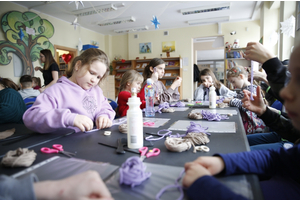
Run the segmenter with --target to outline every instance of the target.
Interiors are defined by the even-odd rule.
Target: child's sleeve
[[[74,120],[77,114],[71,113],[70,109],[57,109],[57,102],[55,98],[44,93],[41,93],[37,98],[35,102],[31,108],[27,109],[23,116],[23,120],[26,127],[34,131],[41,133],[49,133],[54,131],[60,128],[67,128],[74,125]]]
[[[204,90],[203,89],[203,85],[202,84],[195,90],[194,95],[194,100],[197,101],[203,101]]]
[[[120,117],[126,116],[127,112],[127,111],[129,108],[129,106],[127,104],[128,100],[131,96],[131,94],[130,93],[125,91],[121,91],[118,96],[118,112]]]
[[[224,97],[227,98],[231,97],[235,97],[237,94],[236,92],[231,90],[222,84],[221,85],[219,92],[220,90],[220,98]]]

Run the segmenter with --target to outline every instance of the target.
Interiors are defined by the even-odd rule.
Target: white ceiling
[[[255,20],[259,18],[260,1],[83,1],[84,7],[79,3],[78,10],[76,10],[75,2],[67,1],[14,1],[14,2],[27,8],[31,11],[39,13],[40,12],[54,17],[70,23],[70,27],[76,17],[74,13],[80,10],[89,9],[94,9],[93,7],[110,4],[113,4],[119,8],[115,11],[103,13],[98,13],[91,15],[78,17],[78,23],[82,26],[73,31],[77,31],[82,27],[86,28],[105,35],[120,35],[120,33],[115,33],[114,30],[146,26],[150,29],[145,31],[151,31],[155,30],[155,26],[152,23],[153,16],[156,16],[160,23],[159,28],[161,30],[166,30],[176,28],[192,27],[186,22],[190,20],[209,19],[217,17],[230,16],[230,22]],[[182,15],[180,10],[183,9],[206,6],[215,6],[224,4],[225,3],[230,3],[230,10],[226,10],[186,15]],[[135,17],[135,22],[129,22],[115,25],[101,26],[97,25],[97,23],[117,18],[129,17],[131,16]],[[124,7],[119,6],[123,3]],[[200,25],[192,25],[196,27]]]

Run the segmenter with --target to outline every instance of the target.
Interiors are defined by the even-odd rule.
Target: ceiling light
[[[131,16],[132,17],[118,18],[114,19],[105,21],[103,22],[98,22],[98,25],[101,26],[113,25],[129,22],[135,22],[135,18]]]
[[[180,11],[182,14],[183,15],[195,14],[211,12],[217,11],[226,10],[230,9],[230,3],[226,3],[224,4],[214,5],[208,6],[198,7],[187,9],[180,10]]]
[[[188,21],[188,24],[191,25],[203,24],[216,23],[227,21],[229,21],[229,16],[224,17],[210,18],[195,20]]]
[[[108,5],[99,6],[87,9],[83,9],[75,11],[73,11],[73,14],[77,16],[77,17],[82,16],[86,16],[95,14],[100,13],[113,11],[117,10],[117,7],[114,6],[114,4],[106,4]]]
[[[148,26],[144,26],[142,27],[129,28],[125,29],[114,30],[114,32],[119,33],[123,33],[134,32],[139,31],[148,30]]]

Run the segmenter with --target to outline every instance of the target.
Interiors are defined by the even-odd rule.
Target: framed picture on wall
[[[139,53],[152,53],[152,46],[151,42],[147,42],[149,43],[139,43]]]
[[[175,50],[175,41],[171,41],[167,42],[162,42],[162,52],[174,52]]]

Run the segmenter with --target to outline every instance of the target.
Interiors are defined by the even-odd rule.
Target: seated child
[[[224,176],[239,174],[255,174],[262,177],[269,176],[269,180],[260,181],[260,187],[264,199],[300,199],[300,173],[299,169],[300,165],[300,144],[295,144],[293,148],[287,149],[282,148],[275,150],[265,150],[224,154],[216,154],[212,157],[202,156],[190,163],[185,163],[185,175],[182,182],[184,187],[187,187],[187,195],[189,199],[216,199],[220,200],[225,199],[245,199],[244,197],[233,192],[220,182],[213,176],[218,174]],[[289,70],[292,74],[291,79],[287,86],[280,91],[280,95],[284,101],[284,105],[292,121],[294,129],[300,130],[300,100],[299,96],[300,60],[300,45],[292,53],[290,61]],[[245,90],[245,96],[248,100],[244,102],[246,108],[258,102],[258,98],[253,95],[254,101],[250,102],[249,93]],[[289,125],[287,128],[285,122],[278,119],[277,124],[281,125],[281,129],[289,133]],[[259,58],[264,55],[258,54]]]
[[[223,97],[232,97],[236,95],[236,92],[232,91],[225,86],[217,80],[214,74],[210,69],[206,68],[206,69],[201,70],[200,75],[200,81],[201,85],[195,90],[194,95],[194,100],[197,101],[209,101],[209,87],[213,85],[216,88],[217,100]]]
[[[32,77],[32,85],[33,89],[37,90],[41,88],[41,81],[39,77]]]
[[[258,132],[264,132],[266,127],[264,123],[255,113],[250,111],[243,107],[242,106],[243,104],[241,100],[245,97],[244,96],[243,90],[247,90],[251,92],[252,92],[253,95],[256,95],[256,90],[257,86],[253,84],[253,91],[251,91],[251,85],[249,81],[248,80],[248,74],[246,70],[242,67],[240,66],[235,66],[228,71],[227,76],[228,81],[236,88],[238,88],[242,90],[233,98],[228,98],[223,101],[225,102],[229,102],[230,107],[231,106],[238,107],[240,111],[244,126],[246,133],[246,134],[250,134]]]
[[[144,89],[145,88],[147,79],[150,78],[153,80],[153,84],[157,98],[158,99],[155,103],[159,104],[164,102],[168,102],[169,103],[173,101],[178,101],[180,98],[180,94],[178,90],[178,88],[181,84],[182,80],[182,78],[178,76],[167,90],[164,84],[161,81],[157,80],[163,78],[165,71],[165,63],[162,59],[158,58],[153,58],[150,62],[145,68],[143,72],[144,81],[142,89],[138,95],[139,98],[144,101],[145,100],[145,96]]]
[[[143,77],[138,71],[134,70],[129,70],[124,73],[120,82],[120,92],[118,96],[118,113],[120,117],[126,116],[128,108],[130,107],[127,104],[128,100],[131,96],[131,90],[132,88],[136,88],[137,89],[137,93],[140,92],[142,81],[143,83]],[[141,99],[142,104],[140,106],[141,109],[145,108],[145,104],[146,104],[144,100],[142,101]]]
[[[60,128],[72,128],[78,131],[88,131],[93,129],[94,125],[99,129],[107,128],[112,126],[112,121],[115,116],[115,112],[105,98],[101,89],[98,85],[99,81],[103,81],[109,73],[109,60],[106,54],[102,50],[92,48],[84,51],[81,55],[76,57],[72,62],[70,68],[67,72],[67,77],[63,76],[54,84],[38,96],[33,106],[26,111],[23,116],[24,124],[30,129],[42,133],[47,133],[52,132]]]
[[[21,86],[21,90],[18,91],[21,95],[23,99],[23,100],[29,97],[36,97],[41,93],[37,90],[34,90],[32,87],[32,77],[29,75],[23,75],[22,77],[21,75],[20,82]]]
[[[23,123],[22,117],[26,109],[25,103],[24,102],[21,96],[17,91],[18,91],[18,87],[14,82],[9,79],[0,77],[0,124],[13,123]]]

